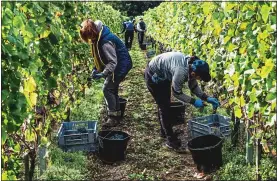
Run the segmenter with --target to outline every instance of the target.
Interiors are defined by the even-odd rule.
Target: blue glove
[[[196,101],[195,99],[194,106],[197,108],[199,108],[204,106],[203,101],[201,99],[197,99]]]
[[[101,71],[101,73],[98,73],[94,75],[93,76],[92,78],[96,80],[100,79],[100,78],[104,77],[104,75]]]
[[[154,83],[157,84],[162,81],[163,81],[165,80],[159,77],[158,76],[156,73],[154,74],[153,74],[151,78]]]
[[[97,69],[95,68],[93,68],[93,70],[91,74],[92,79],[96,74],[98,74],[99,73]]]
[[[212,104],[213,108],[213,109],[217,109],[218,106],[219,108],[220,103],[219,102],[216,98],[210,97],[208,97],[207,100],[207,102]]]

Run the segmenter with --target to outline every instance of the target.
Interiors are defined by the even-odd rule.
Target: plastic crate
[[[213,134],[222,137],[228,137],[231,133],[230,124],[230,120],[232,120],[228,117],[216,114],[213,114],[209,116],[195,118],[188,121],[189,134],[190,138],[193,138],[204,135]]]
[[[97,125],[97,121],[77,121],[73,122],[63,122],[58,132],[58,143],[59,147],[66,151],[72,152],[77,151],[84,151],[93,152],[97,150],[97,143],[96,145],[97,139],[97,135],[96,131]]]

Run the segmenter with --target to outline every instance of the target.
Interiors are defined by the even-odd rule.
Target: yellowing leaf
[[[8,176],[7,171],[3,171],[5,172],[2,172],[1,180],[8,180]]]
[[[229,53],[230,52],[231,52],[237,48],[237,46],[232,43],[230,43],[227,49]]]
[[[225,44],[229,41],[231,37],[230,36],[226,36],[224,39],[224,44]]]
[[[233,80],[234,84],[235,87],[239,86],[239,74],[237,72],[230,78]]]
[[[258,33],[258,37],[261,39],[266,39],[269,35],[268,31],[266,30],[262,32],[260,32]]]
[[[34,92],[36,89],[36,84],[33,78],[33,77],[30,76],[24,83],[24,91],[30,92]]]
[[[202,5],[203,11],[205,15],[208,15],[210,12],[210,8],[212,3],[210,2],[204,2]]]
[[[247,26],[247,23],[244,22],[240,24],[240,28],[241,30],[245,30]]]
[[[273,59],[267,59],[264,66],[262,67],[260,72],[258,72],[258,75],[262,77],[263,78],[267,78],[268,75],[272,70],[274,66],[274,64],[272,60]]]
[[[31,107],[35,106],[37,102],[37,96],[39,96],[35,93],[30,93],[30,97]]]
[[[240,97],[240,105],[241,107],[245,106],[245,101],[243,95]]]
[[[32,131],[28,130],[25,131],[25,135],[26,141],[32,142],[30,141],[35,141],[35,137],[36,138],[34,133]]]
[[[228,11],[232,9],[233,9],[233,6],[234,8],[237,4],[238,3],[234,3],[228,2],[226,6],[226,10]]]
[[[48,35],[52,32],[46,29],[44,29],[44,30],[40,35],[40,39],[48,37]]]
[[[219,21],[215,21],[213,22],[214,24],[214,31],[215,29],[214,34],[218,36],[218,34],[219,36],[222,29],[221,26],[218,22]]]

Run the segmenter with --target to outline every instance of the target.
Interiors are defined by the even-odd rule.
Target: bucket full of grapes
[[[118,131],[106,130],[104,131],[100,131],[98,132],[99,152],[99,156],[101,160],[105,163],[111,164],[120,161],[125,160],[126,155],[126,151],[128,143],[129,139],[130,141],[130,135],[127,133],[122,131]]]

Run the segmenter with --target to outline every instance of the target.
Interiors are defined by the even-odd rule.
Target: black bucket
[[[120,109],[121,113],[121,117],[125,116],[124,115],[127,102],[127,100],[123,98],[119,97]],[[108,116],[108,107],[106,102],[105,105],[106,113]]]
[[[120,107],[121,113],[121,117],[125,116],[124,115],[127,102],[127,100],[123,98],[119,97]]]
[[[98,135],[99,147],[99,156],[102,161],[110,164],[119,161],[125,160],[127,146],[128,142],[130,139],[130,135],[122,131],[112,131],[106,130],[108,131],[99,131]],[[117,137],[120,136],[123,138],[114,138]]]
[[[170,119],[172,123],[172,125],[177,125],[184,124],[185,110],[185,104],[181,102],[171,102],[170,109]]]
[[[188,148],[190,151],[192,155],[194,161],[197,166],[197,170],[200,172],[209,173],[216,170],[221,166],[222,166],[222,147],[223,139],[217,136],[213,135],[203,135],[205,136],[201,136],[191,139],[188,143]]]
[[[175,101],[177,102],[171,102],[170,104],[169,115],[172,126],[183,124],[184,124],[185,112],[185,104],[181,102]],[[160,115],[158,110],[158,116],[160,120]]]

